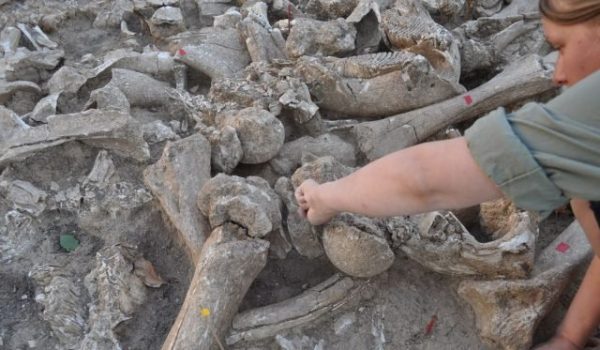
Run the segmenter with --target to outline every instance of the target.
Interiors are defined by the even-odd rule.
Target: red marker
[[[464,98],[464,100],[467,105],[471,105],[473,102],[472,96],[470,95],[465,95]]]
[[[425,328],[425,335],[427,335],[431,334],[435,325],[437,321],[437,315],[434,314],[431,319],[427,324]]]
[[[563,253],[567,252],[570,248],[569,244],[565,243],[566,242],[561,242],[556,246],[556,250],[561,253]]]
[[[178,50],[178,54],[181,56],[184,56],[188,53],[182,48]]]

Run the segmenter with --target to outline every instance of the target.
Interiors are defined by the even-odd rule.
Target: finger
[[[299,209],[298,207],[298,214],[302,217],[306,219],[307,217],[308,209],[304,209],[300,207]]]

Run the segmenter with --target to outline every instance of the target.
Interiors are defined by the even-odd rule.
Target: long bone
[[[533,97],[554,89],[551,80],[552,70],[543,64],[540,56],[532,55],[508,67],[501,73],[488,82],[473,90],[463,95],[454,97],[445,101],[376,121],[361,123],[355,126],[353,131],[356,137],[360,151],[368,160],[374,160],[394,151],[414,145],[422,141],[448,125],[464,121],[483,114],[503,105],[507,105]]]
[[[520,280],[464,281],[459,285],[458,294],[471,305],[475,313],[480,336],[483,340],[499,348],[507,350],[529,349],[531,345],[534,331],[538,324],[549,312],[571,279],[572,273],[592,256],[592,250],[579,224],[575,221],[566,229],[545,249],[537,260],[530,279]]]

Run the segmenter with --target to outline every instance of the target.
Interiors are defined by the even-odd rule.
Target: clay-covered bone
[[[198,196],[198,206],[203,214],[208,217],[211,227],[215,228],[229,222],[233,222],[247,229],[247,234],[252,237],[263,237],[273,231],[281,229],[281,201],[276,193],[264,179],[257,177],[244,178],[237,176],[231,176],[223,174],[219,174],[205,183]]]
[[[92,350],[100,347],[113,348],[119,348],[120,344],[114,331],[115,327],[120,323],[130,318],[138,307],[145,302],[147,295],[146,287],[140,277],[136,276],[134,268],[134,263],[138,254],[134,247],[130,247],[119,245],[114,245],[103,248],[96,255],[96,263],[94,268],[85,278],[84,282],[91,298],[87,332],[80,345],[79,349]]]
[[[8,101],[16,92],[23,91],[32,92],[36,94],[41,94],[41,88],[36,84],[32,82],[28,81],[15,81],[7,82],[3,80],[0,80],[0,103],[4,103]]]
[[[203,244],[210,231],[206,218],[202,216],[196,204],[196,198],[199,191],[210,178],[210,144],[201,134],[196,134],[187,138],[174,142],[167,143],[162,156],[158,162],[148,167],[144,173],[144,182],[159,200],[163,210],[177,230],[179,235],[179,239],[183,242],[186,250],[191,257],[193,261],[197,261]]]
[[[119,88],[127,98],[131,106],[149,107],[166,105],[170,100],[169,90],[174,89],[166,83],[156,80],[149,76],[142,73],[124,69],[114,68],[112,71],[112,78],[108,86]]]
[[[290,58],[297,58],[304,55],[317,56],[338,56],[346,54],[355,49],[356,29],[350,24],[343,19],[339,19],[325,22],[306,18],[296,18],[291,23],[291,29],[286,42],[286,52]]]
[[[315,320],[332,312],[341,304],[351,297],[352,292],[360,286],[350,278],[336,274],[330,278],[299,295],[281,302],[243,312],[239,314],[234,318],[231,332],[227,338],[227,345],[232,345],[241,341],[252,341],[271,337],[285,330],[301,326]]]
[[[246,8],[248,13],[244,19],[240,22],[240,30],[251,58],[253,62],[271,62],[276,59],[283,59],[287,58],[285,50],[285,41],[279,29],[272,28],[269,22],[267,14],[267,5],[263,2],[257,2]]]
[[[218,115],[216,120],[217,124],[221,128],[227,126],[233,127],[237,131],[238,137],[241,143],[243,152],[243,157],[240,163],[249,164],[258,164],[266,162],[273,158],[279,151],[283,145],[285,137],[285,133],[283,125],[273,114],[265,110],[254,108],[246,108],[236,112],[226,112]]]
[[[156,10],[148,22],[152,36],[159,38],[165,38],[185,30],[185,26],[183,16],[180,9],[178,7],[168,6],[164,6]]]
[[[333,156],[326,156],[317,158],[313,155],[308,155],[302,158],[303,166],[295,171],[291,178],[294,188],[299,187],[305,180],[312,179],[319,183],[330,182],[346,176],[352,173],[355,169],[344,165],[336,160]]]
[[[345,165],[351,167],[356,166],[355,148],[350,144],[341,139],[340,137],[333,134],[324,134],[315,138],[306,136],[284,144],[277,156],[269,161],[272,168],[279,174],[285,176],[290,176],[301,164],[303,155],[307,154],[311,154],[318,157],[329,156],[335,156],[336,160]]]
[[[176,60],[185,64],[194,70],[196,70],[208,76],[212,79],[217,79],[230,76],[244,69],[250,62],[250,57],[238,31],[233,28],[210,27],[204,28],[199,31],[195,31],[182,33],[175,37],[169,39],[172,45],[180,48],[176,56]]]
[[[464,88],[456,83],[441,78],[423,56],[405,52],[394,52],[363,55],[346,58],[327,58],[303,57],[298,60],[296,71],[306,83],[320,108],[337,113],[344,117],[376,118],[417,108],[443,100],[464,92]]]
[[[540,321],[549,313],[572,278],[575,270],[590,259],[593,253],[584,233],[579,224],[575,221],[557,237],[542,253],[537,260],[530,279],[521,280],[464,281],[460,284],[458,292],[461,297],[470,304],[475,313],[480,337],[489,344],[498,348],[509,350],[530,349],[534,332]]]
[[[46,202],[47,194],[44,190],[39,189],[29,182],[18,180],[14,180],[8,187],[7,199],[13,202],[15,208],[29,213],[35,216],[39,216],[46,208]]]
[[[437,272],[453,275],[467,276],[471,275],[492,278],[524,278],[528,276],[533,267],[537,231],[526,213],[516,213],[510,216],[511,228],[504,236],[496,240],[484,243],[478,242],[450,212],[432,212],[414,217],[418,227],[417,231],[400,238],[393,244],[407,255],[421,264]]]
[[[456,42],[452,34],[442,26],[434,21],[420,2],[413,0],[398,0],[393,8],[383,12],[381,26],[393,50],[409,51],[424,56],[435,69],[440,76],[457,84],[460,76],[460,53]]]
[[[30,127],[22,121],[18,115],[11,110],[4,107],[0,105],[0,144],[1,144],[10,138],[12,135],[20,130],[29,129]]]
[[[349,214],[344,214],[335,218],[324,227],[322,239],[325,252],[332,264],[345,273],[351,276],[366,278],[374,276],[390,268],[394,261],[395,256],[386,238],[386,233],[375,224],[372,219]]]
[[[184,302],[178,315],[162,347],[163,350],[180,350],[195,349],[208,350],[224,348],[224,337],[231,323],[246,292],[258,274],[266,264],[269,244],[265,241],[257,239],[245,239],[243,229],[233,224],[227,224],[214,230],[203,246],[198,263]]]
[[[207,128],[203,133],[205,134],[211,145],[211,163],[213,168],[217,171],[229,174],[232,172],[242,159],[244,154],[241,142],[238,137],[236,129],[230,126],[225,126],[218,130],[215,128]]]
[[[314,16],[321,19],[327,20],[332,19],[336,19],[342,17],[344,18],[350,15],[357,5],[359,1],[357,0],[309,0],[305,7],[305,12]]]
[[[124,157],[133,158],[142,162],[149,158],[149,151],[148,146],[143,139],[141,131],[138,124],[130,115],[112,111],[89,110],[81,113],[49,116],[47,124],[27,129],[16,130],[8,140],[0,140],[0,166],[12,161],[26,158],[41,150],[71,141],[80,140],[93,146],[107,148]]]
[[[315,231],[310,223],[305,218],[300,215],[298,206],[294,194],[294,188],[290,179],[281,176],[274,185],[274,189],[281,198],[286,208],[287,214],[284,218],[285,226],[289,235],[292,245],[299,254],[310,259],[321,256],[324,252],[323,247]]]
[[[499,107],[527,99],[554,89],[551,79],[552,69],[543,65],[541,57],[533,55],[516,62],[488,82],[472,90],[467,94],[455,97],[442,102],[380,120],[376,121],[361,123],[353,127],[360,151],[370,161],[392,152],[418,143],[447,126],[475,117]]]

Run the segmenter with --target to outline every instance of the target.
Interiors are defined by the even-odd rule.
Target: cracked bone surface
[[[232,345],[241,341],[252,341],[274,336],[284,330],[301,326],[335,310],[342,305],[352,296],[352,292],[359,288],[359,284],[348,277],[337,274],[327,280],[311,288],[299,295],[281,302],[243,312],[239,314],[234,318],[231,331],[227,339],[227,344]]]
[[[464,276],[482,276],[490,278],[526,278],[533,268],[537,228],[533,226],[527,214],[523,213],[515,213],[510,216],[510,228],[504,236],[494,241],[483,243],[477,241],[456,218],[451,212],[432,212],[416,216],[412,219],[417,225],[417,232],[405,232],[392,238],[394,245],[411,258],[430,269],[445,274]]]
[[[208,222],[199,210],[196,203],[197,195],[201,189],[210,179],[210,144],[200,133],[178,141],[167,143],[160,160],[146,169],[144,173],[144,182],[159,200],[162,208],[179,233],[179,239],[183,241],[186,250],[194,262],[198,261],[202,246],[211,231]]]
[[[298,59],[296,66],[297,73],[306,83],[320,108],[345,116],[375,119],[381,117],[417,108],[443,100],[464,92],[464,88],[456,83],[447,80],[439,76],[424,56],[406,52],[368,54],[344,58],[329,58],[302,57]]]
[[[355,43],[357,32],[353,25],[340,18],[336,20],[328,21],[324,22],[306,18],[296,18],[291,23],[291,29],[286,42],[286,50],[290,58],[297,58],[305,55],[314,56],[340,56],[348,53],[355,49]]]
[[[18,129],[7,140],[0,140],[0,166],[16,160],[24,159],[44,149],[71,141],[80,140],[93,146],[107,148],[124,157],[131,158],[141,161],[149,160],[149,149],[142,136],[142,132],[138,124],[130,115],[113,111],[90,110],[79,113],[49,116],[47,120],[48,124],[26,129]]]
[[[198,263],[183,305],[162,347],[163,350],[176,350],[199,349],[206,350],[219,348],[225,343],[224,337],[231,323],[246,292],[258,274],[266,266],[269,243],[259,239],[246,239],[244,229],[232,223],[227,223],[213,231],[203,246]]]
[[[253,62],[261,62],[259,61],[271,62],[276,59],[286,59],[287,57],[285,50],[285,40],[280,30],[276,28],[272,28],[269,22],[267,12],[267,5],[263,2],[257,2],[245,8],[247,14],[240,24],[240,30],[251,58]]]
[[[169,90],[174,89],[166,83],[157,80],[145,74],[130,70],[118,68],[112,69],[112,78],[107,86],[119,88],[127,98],[131,106],[151,107],[164,105],[168,103],[170,97]]]
[[[441,25],[435,22],[420,2],[415,0],[398,0],[392,8],[383,12],[381,24],[382,29],[393,50],[409,51],[424,56],[440,76],[455,83],[459,80],[461,68],[461,60],[459,49],[455,39],[451,33]]]
[[[464,121],[490,111],[501,106],[525,100],[554,89],[551,79],[552,69],[544,65],[542,58],[536,55],[531,55],[510,65],[501,73],[489,81],[463,95],[454,97],[450,99],[415,110],[375,121],[361,123],[355,126],[353,131],[357,139],[360,152],[369,160],[374,160],[394,151],[414,145],[422,141],[448,125]]]
[[[239,31],[234,28],[208,27],[197,31],[184,32],[169,38],[170,45],[176,47],[180,48],[176,56],[176,60],[183,63],[192,69],[200,72],[208,76],[212,79],[217,79],[230,76],[244,69],[251,61],[248,51],[244,45]]]
[[[570,281],[575,270],[590,259],[593,253],[591,248],[583,231],[578,222],[574,222],[561,233],[539,256],[529,279],[519,280],[464,281],[459,285],[458,294],[471,305],[476,316],[478,328],[482,339],[492,346],[507,350],[529,349],[532,343],[533,334],[538,324],[549,312]]]
[[[277,194],[270,186],[267,181],[259,177],[252,176],[247,178],[231,175],[219,174],[205,183],[198,196],[198,206],[203,214],[208,217],[211,227],[215,228],[227,222],[234,222],[247,229],[249,237],[263,237],[275,230],[279,230],[282,222],[281,213],[281,202]]]

